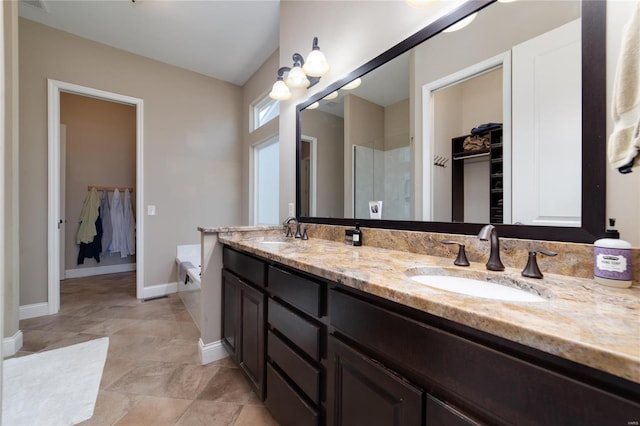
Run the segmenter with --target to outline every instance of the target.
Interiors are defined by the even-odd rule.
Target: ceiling
[[[242,86],[279,46],[279,0],[153,0],[30,0],[20,0],[19,16],[66,32],[120,49]]]

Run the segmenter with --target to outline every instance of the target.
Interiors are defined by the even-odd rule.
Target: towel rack
[[[88,188],[89,191],[94,188],[98,191],[104,191],[104,190],[112,192],[116,189],[123,191],[127,189],[131,192],[133,192],[134,188],[130,187],[107,186],[93,186],[89,185]]]

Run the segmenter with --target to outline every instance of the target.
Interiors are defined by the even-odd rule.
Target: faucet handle
[[[286,237],[289,238],[293,237],[292,230],[291,232],[291,228],[288,224],[287,226],[287,230]]]
[[[461,266],[469,266],[470,264],[466,256],[465,245],[465,244],[456,241],[448,240],[444,240],[440,243],[449,245],[450,244],[456,244],[460,247],[459,248],[456,260],[454,261],[454,265]]]
[[[526,277],[539,279],[543,278],[543,275],[539,268],[537,263],[537,259],[536,255],[539,253],[548,256],[556,256],[557,254],[556,252],[544,250],[531,250],[529,252],[528,261],[521,275]]]
[[[307,232],[307,228],[305,227],[303,231],[301,239],[304,240],[308,240],[309,238]]]

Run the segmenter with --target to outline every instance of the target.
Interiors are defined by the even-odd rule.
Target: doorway
[[[451,222],[453,218],[452,197],[456,190],[452,185],[451,165],[454,160],[452,149],[452,138],[469,132],[471,128],[483,122],[493,121],[502,122],[501,160],[505,166],[500,175],[502,182],[500,190],[504,196],[501,202],[502,223],[511,223],[511,143],[511,52],[505,52],[496,56],[430,83],[423,86],[422,91],[423,119],[423,130],[422,163],[424,167],[422,191],[422,220]],[[494,109],[488,108],[484,96],[474,96],[478,102],[463,103],[464,107],[460,112],[454,105],[459,104],[460,94],[456,95],[459,99],[455,102],[449,100],[436,104],[437,94],[471,82],[496,78],[498,98],[496,104],[497,118],[483,121],[477,118]],[[476,213],[469,212],[464,221],[488,222],[489,211],[488,196],[490,192],[489,178],[472,178],[473,173],[467,173],[468,194],[485,194],[484,200],[471,199],[465,205],[472,206],[488,205],[478,215],[486,214],[487,219],[478,219]],[[469,169],[480,168],[479,172],[490,175],[490,169],[486,165],[475,161],[463,160]],[[461,118],[461,120],[435,120],[437,115]],[[487,188],[471,188],[472,184],[485,181]],[[435,167],[441,158],[447,159],[446,167]],[[475,88],[476,95],[483,92]],[[451,130],[459,126],[459,131]],[[469,122],[475,123],[472,127]],[[468,105],[474,105],[475,109]]]
[[[308,136],[302,135],[301,140],[301,169],[300,173],[301,197],[301,216],[315,217],[317,214],[317,138]]]
[[[62,184],[61,179],[62,167],[61,138],[61,105],[60,100],[62,92],[133,106],[135,110],[135,158],[135,177],[136,267],[136,297],[140,299],[143,295],[144,271],[143,233],[144,227],[143,214],[143,163],[142,159],[143,147],[143,100],[127,96],[50,79],[48,83],[48,254],[48,313],[53,314],[58,312],[60,308],[61,246],[63,220],[61,208]],[[87,185],[103,185],[99,182],[88,182]]]

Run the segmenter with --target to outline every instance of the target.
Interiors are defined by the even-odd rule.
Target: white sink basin
[[[478,297],[504,301],[523,302],[543,302],[547,300],[544,298],[526,291],[491,282],[467,278],[453,276],[433,275],[414,275],[411,279],[425,285],[442,290]]]
[[[259,244],[270,245],[285,245],[290,243],[286,241],[270,240],[266,240],[264,241],[258,241]]]

